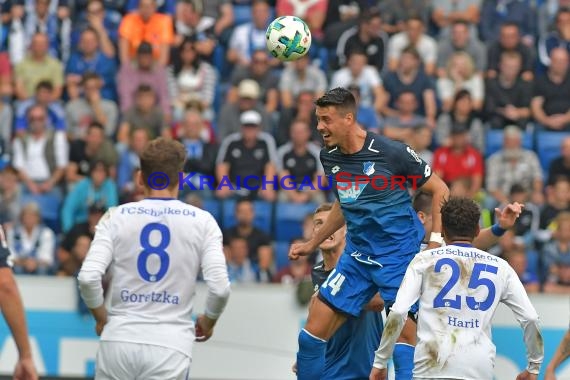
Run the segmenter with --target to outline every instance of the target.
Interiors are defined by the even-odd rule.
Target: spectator
[[[290,108],[284,108],[280,111],[278,126],[275,135],[276,142],[279,147],[289,141],[290,133],[290,128],[295,120],[301,120],[311,125],[316,125],[317,122],[315,112],[315,106],[314,102],[316,98],[314,91],[301,91],[295,99],[295,104]],[[311,128],[312,134],[311,140],[314,142],[317,141],[322,141],[322,139],[316,128]]]
[[[68,163],[68,145],[65,132],[48,130],[46,108],[40,105],[33,105],[28,111],[28,118],[29,128],[23,135],[15,139],[13,143],[13,166],[18,172],[26,192],[36,195],[55,192],[59,193],[57,186],[64,175],[65,169]]]
[[[105,163],[101,161],[93,161],[90,166],[89,176],[78,182],[76,186],[68,193],[65,199],[61,213],[62,225],[63,232],[67,232],[76,224],[88,221],[88,211],[90,206],[97,202],[104,204],[107,209],[118,205],[118,196],[116,186],[112,179],[109,176],[109,169]]]
[[[426,0],[386,0],[379,2],[380,9],[382,17],[384,31],[391,35],[402,32],[406,29],[406,21],[413,17],[419,17],[422,21],[424,25],[428,25],[430,21],[430,16],[431,2]]]
[[[364,128],[374,133],[379,133],[379,121],[376,113],[373,107],[364,106],[360,100],[360,87],[354,84],[346,88],[352,93],[355,98],[356,103],[357,107],[357,122]]]
[[[382,94],[382,81],[375,67],[369,66],[367,57],[364,51],[360,50],[351,50],[349,57],[347,67],[342,68],[334,73],[331,80],[330,88],[343,87],[348,87],[352,84],[358,85],[360,89],[361,102],[364,106],[373,107],[379,112],[381,108]]]
[[[169,15],[174,16],[176,9],[176,0],[156,0],[155,5],[156,3],[156,11],[160,13]],[[139,0],[126,0],[126,4],[125,9],[128,12],[135,12],[140,9],[140,5],[141,1]]]
[[[559,9],[570,8],[570,0],[545,0],[537,9],[537,36],[544,36],[555,29],[556,19]]]
[[[298,284],[311,276],[311,266],[308,256],[304,256],[297,260],[289,261],[289,265],[278,272],[274,277],[272,282],[276,283],[287,284]],[[291,245],[298,243],[302,243],[305,241],[302,239],[295,239],[291,241]]]
[[[287,65],[280,76],[279,83],[279,88],[280,94],[279,98],[282,109],[290,108],[294,106],[295,99],[303,92],[312,92],[315,99],[323,95],[327,88],[327,79],[324,72],[320,68],[315,65],[311,64],[309,55],[306,55],[301,58]]]
[[[448,113],[441,114],[437,121],[436,138],[439,145],[448,146],[450,145],[449,135],[452,128],[463,128],[469,131],[471,145],[482,153],[485,149],[484,144],[485,136],[483,124],[477,114],[474,110],[471,95],[467,90],[461,90],[455,96],[452,108]]]
[[[548,184],[551,185],[555,182],[556,179],[560,177],[564,177],[570,180],[570,137],[567,137],[562,140],[561,147],[561,155],[557,158],[552,161],[549,167],[548,174]]]
[[[18,180],[18,172],[12,167],[7,165],[0,173],[0,224],[6,227],[15,224],[19,218],[22,204],[22,190]]]
[[[131,130],[141,128],[147,129],[152,140],[160,136],[166,137],[170,137],[170,131],[162,111],[157,102],[157,95],[151,86],[146,84],[140,84],[135,93],[135,103],[125,114],[121,123],[117,136],[117,141],[123,144],[127,144]]]
[[[85,73],[81,82],[82,92],[82,96],[68,102],[65,109],[67,124],[69,129],[68,134],[74,139],[80,139],[84,137],[88,127],[94,122],[96,122],[104,126],[105,135],[110,138],[115,136],[118,120],[118,107],[113,101],[106,99],[102,96],[102,90],[103,82],[101,78],[97,73]]]
[[[229,239],[229,241],[226,252],[229,280],[233,283],[254,283],[259,282],[259,270],[248,257],[248,242],[246,238],[236,236]]]
[[[170,15],[161,14],[157,12],[157,7],[156,0],[140,0],[138,6],[138,11],[134,11],[124,16],[119,27],[119,55],[120,61],[123,66],[128,66],[132,60],[140,54],[139,47],[145,41],[150,47],[148,54],[161,66],[166,66],[169,61],[170,48],[174,41],[174,28],[172,18]]]
[[[400,94],[396,101],[397,114],[394,116],[388,116],[381,122],[382,126],[383,134],[391,139],[404,142],[409,145],[416,130],[426,125],[426,119],[417,114],[418,105],[414,92],[406,91]]]
[[[529,3],[522,1],[486,0],[484,0],[481,9],[481,20],[479,24],[479,35],[481,40],[488,43],[496,40],[501,26],[506,22],[511,22],[517,24],[521,30],[523,36],[522,39],[523,43],[529,47],[534,46],[534,37],[536,34],[536,16]]]
[[[307,24],[313,35],[316,40],[322,40],[323,36],[323,28],[327,14],[328,0],[316,0],[305,2],[301,2],[297,0],[276,0],[276,4],[275,8],[277,17],[290,15],[298,17],[304,20]]]
[[[551,53],[551,63],[546,74],[539,77],[535,81],[533,97],[531,103],[531,110],[535,121],[545,128],[551,130],[558,131],[563,130],[567,131],[570,130],[570,97],[566,95],[570,93],[569,54],[567,50],[563,48],[554,48]]]
[[[451,108],[453,104],[454,98],[458,91],[463,90],[467,90],[471,95],[473,104],[473,108],[477,111],[482,109],[484,97],[484,84],[482,76],[478,74],[475,68],[474,63],[470,56],[465,52],[457,52],[452,54],[447,64],[447,73],[446,77],[439,78],[436,83],[438,95],[442,102],[442,108],[444,112],[448,112]]]
[[[145,146],[150,141],[149,132],[145,129],[136,129],[131,132],[127,149],[120,154],[118,170],[117,171],[117,185],[120,193],[121,203],[132,201],[137,189],[135,183],[135,175],[140,167],[140,156]]]
[[[158,100],[164,116],[170,122],[170,96],[168,88],[168,77],[167,70],[163,67],[154,64],[152,57],[152,46],[144,41],[138,46],[136,63],[133,65],[129,62],[122,64],[118,74],[118,91],[120,102],[120,112],[127,112],[132,106],[135,99],[135,93],[139,86],[143,84],[150,85],[158,96]],[[146,2],[155,0],[142,0]]]
[[[114,50],[110,52],[104,50],[99,46],[102,39],[96,30],[92,28],[87,28],[82,31],[79,41],[77,51],[72,54],[65,69],[67,94],[72,101],[80,96],[80,90],[81,82],[86,74],[96,74],[101,78],[102,82],[101,94],[104,99],[112,101],[117,101],[116,83],[117,65],[114,56]]]
[[[59,264],[56,275],[62,277],[76,277],[87,254],[93,238],[87,235],[81,235],[76,239],[67,256],[58,255],[58,260]]]
[[[20,135],[28,129],[27,113],[32,106],[37,104],[46,108],[48,113],[48,120],[50,129],[61,131],[66,131],[66,124],[64,108],[61,103],[55,96],[54,86],[50,80],[42,80],[37,84],[34,97],[31,98],[24,101],[18,102],[14,124],[15,134]]]
[[[566,294],[570,293],[570,213],[565,212],[559,214],[556,220],[556,229],[553,235],[553,240],[547,243],[543,249],[544,263],[548,273],[548,277],[543,289],[545,293]]]
[[[527,255],[524,248],[518,247],[514,249],[505,253],[505,258],[510,265],[516,272],[527,293],[538,293],[540,290],[540,283],[537,274],[529,269]]]
[[[329,0],[324,24],[325,34],[325,40],[327,43],[330,41],[335,43],[331,47],[338,41],[338,38],[342,32],[356,23],[361,13],[367,9],[370,5],[370,2],[366,0]]]
[[[262,50],[266,48],[266,31],[271,21],[270,6],[266,0],[252,0],[251,4],[252,14],[251,22],[240,25],[235,28],[229,42],[229,50],[227,54],[227,59],[230,64],[246,66],[250,64],[253,52],[257,50]],[[280,62],[273,58],[271,66],[277,65]]]
[[[204,116],[211,121],[214,117],[213,105],[218,77],[215,68],[207,62],[199,57],[196,50],[197,44],[190,39],[184,39],[175,53],[173,63],[169,68],[169,78],[171,82],[170,89],[170,97],[172,101],[174,109],[174,117],[175,121],[181,120],[188,102],[193,101],[198,101],[204,110]]]
[[[384,87],[382,105],[382,114],[385,116],[393,116],[397,115],[397,110],[395,110],[395,104],[401,93],[407,91],[413,92],[418,102],[418,114],[425,117],[427,125],[433,128],[435,125],[435,119],[437,110],[434,83],[433,83],[421,66],[420,55],[414,47],[410,46],[405,49],[402,52],[397,71],[389,73],[383,77],[383,83]]]
[[[320,148],[310,142],[311,134],[310,126],[305,121],[296,121],[291,125],[290,136],[290,142],[280,147],[277,151],[277,159],[276,164],[280,182],[284,187],[280,190],[279,199],[284,202],[303,203],[310,202],[321,203],[325,201],[324,195],[321,189],[328,184],[324,181],[324,170],[320,162]]]
[[[476,72],[481,75],[486,68],[487,62],[487,52],[484,45],[470,34],[469,24],[464,21],[457,21],[452,24],[449,38],[445,38],[438,43],[437,62],[437,77],[447,77],[447,63],[453,54],[459,52],[464,52],[469,55],[474,62]]]
[[[368,58],[368,65],[373,66],[380,74],[385,68],[386,55],[389,37],[382,29],[382,18],[380,13],[375,7],[367,10],[362,14],[358,25],[347,30],[339,37],[336,51],[340,67],[345,66],[347,62],[347,58],[352,50],[360,50],[365,52]]]
[[[521,129],[525,130],[530,119],[530,105],[532,97],[532,88],[531,84],[520,77],[522,66],[522,57],[517,51],[502,53],[499,72],[497,77],[488,79],[485,86],[485,98],[484,115],[491,127],[495,129],[501,129],[507,125],[516,125]]]
[[[68,185],[72,185],[89,175],[91,163],[95,161],[102,161],[108,166],[111,177],[115,178],[116,168],[118,161],[118,155],[110,139],[105,137],[104,127],[99,122],[91,122],[88,127],[84,138],[73,140],[70,146],[69,163],[66,170],[66,181]]]
[[[42,33],[36,33],[32,38],[30,46],[30,55],[17,64],[15,68],[15,95],[18,100],[25,100],[31,97],[39,83],[44,80],[50,80],[54,87],[53,99],[60,99],[62,94],[63,86],[63,67],[61,62],[55,58],[48,55],[48,37]]]
[[[204,13],[203,15],[206,20],[214,20],[214,33],[217,38],[221,40],[227,40],[227,35],[234,23],[234,13],[232,4],[230,0],[211,0],[204,3]]]
[[[449,30],[455,21],[462,21],[470,24],[471,34],[474,38],[478,37],[476,25],[480,23],[480,0],[465,0],[461,1],[443,0],[434,0],[432,7],[432,20],[439,29],[439,39],[447,37],[450,32]]]
[[[268,282],[270,278],[270,269],[273,259],[273,251],[271,237],[264,232],[253,225],[255,217],[254,208],[252,202],[247,200],[240,200],[236,202],[235,211],[235,215],[236,225],[224,231],[223,236],[224,251],[228,253],[230,246],[230,241],[237,237],[247,240],[248,257],[252,264],[258,268],[261,282]]]
[[[521,41],[520,31],[517,23],[506,23],[502,24],[499,33],[499,37],[497,41],[493,42],[489,45],[487,57],[488,58],[487,71],[487,78],[495,78],[498,74],[500,62],[502,54],[506,52],[515,51],[519,53],[522,60],[521,75],[523,80],[530,81],[533,79],[534,63],[535,59],[533,50]]]
[[[218,123],[218,135],[221,139],[226,137],[241,130],[240,115],[247,111],[256,110],[261,116],[261,121],[260,126],[263,131],[271,131],[270,119],[263,105],[259,100],[261,95],[261,91],[259,85],[256,81],[249,79],[244,79],[239,83],[238,90],[238,100],[236,104],[227,103],[222,106],[219,116]]]
[[[45,275],[49,274],[54,263],[55,236],[53,231],[44,225],[42,223],[39,206],[35,203],[28,203],[22,207],[21,213],[19,219],[19,223],[7,230],[7,239],[9,247],[13,255],[13,269],[16,274],[32,274]]]
[[[194,50],[200,58],[206,59],[210,59],[215,48],[217,38],[215,32],[215,20],[204,16],[204,11],[202,2],[189,0],[178,2],[175,23],[175,30],[176,32],[174,45],[178,47],[186,40],[194,41]]]
[[[251,110],[241,114],[240,121],[242,131],[228,136],[222,141],[216,162],[216,175],[219,185],[216,191],[216,195],[221,198],[227,198],[233,194],[254,199],[259,195],[263,199],[270,202],[275,200],[276,188],[269,183],[262,187],[262,179],[270,181],[276,177],[275,163],[277,162],[275,142],[271,135],[260,130],[261,116],[258,112]],[[236,188],[238,178],[244,178],[250,176],[247,187]]]
[[[417,153],[419,157],[425,161],[428,165],[432,165],[433,157],[433,152],[429,149],[432,143],[433,136],[432,129],[425,125],[416,128],[409,142],[410,147]]]
[[[519,216],[515,222],[513,230],[516,237],[520,237],[524,240],[525,246],[529,247],[533,246],[535,237],[536,237],[540,226],[540,210],[536,205],[529,201],[529,192],[521,185],[516,184],[511,187],[510,194],[510,203],[517,202],[524,206]]]
[[[227,95],[227,101],[231,103],[235,103],[239,100],[238,91],[238,87],[242,80],[249,79],[256,81],[260,89],[260,101],[264,104],[267,115],[277,111],[279,98],[278,89],[279,79],[271,70],[269,63],[269,58],[266,49],[253,51],[251,63],[248,67],[238,67],[234,69],[230,80],[231,86]]]
[[[406,30],[392,36],[389,41],[388,49],[389,69],[394,72],[399,69],[401,65],[400,63],[402,52],[410,46],[414,47],[418,54],[418,59],[420,59],[424,66],[425,73],[430,76],[435,74],[437,49],[437,45],[436,41],[425,33],[425,25],[422,19],[416,17],[412,17],[406,21]]]
[[[540,229],[544,231],[552,231],[553,227],[552,223],[561,212],[570,211],[570,181],[563,177],[558,179],[548,188],[548,195],[547,203],[542,210],[540,217]]]
[[[469,187],[466,196],[473,199],[478,195],[482,187],[484,166],[482,154],[470,145],[469,127],[464,124],[454,124],[450,131],[450,145],[447,147],[440,147],[434,153],[432,170],[449,185],[453,182],[459,179],[464,179],[468,181]]]
[[[570,8],[560,8],[556,16],[556,30],[540,38],[538,45],[538,56],[540,63],[544,68],[548,68],[551,64],[552,58],[552,51],[556,49],[563,49],[570,53]]]
[[[486,163],[486,188],[488,192],[493,198],[496,203],[503,204],[507,204],[508,200],[507,195],[514,184],[520,184],[527,191],[531,193],[531,201],[537,205],[542,205],[543,201],[543,184],[542,171],[536,153],[522,148],[522,134],[519,128],[515,126],[506,126],[504,133],[504,137],[503,148],[489,157]]]
[[[81,10],[81,13],[77,17],[71,36],[71,43],[73,47],[79,43],[80,37],[84,30],[90,29],[96,32],[103,54],[109,57],[116,57],[116,51],[115,47],[118,43],[118,30],[121,19],[121,14],[116,9],[112,9],[110,3],[119,3],[124,0],[76,0],[76,9]],[[86,2],[86,4],[77,4],[82,2]],[[122,7],[119,11],[122,12]]]

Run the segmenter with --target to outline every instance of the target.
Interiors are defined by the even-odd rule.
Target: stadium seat
[[[202,201],[203,207],[203,209],[211,213],[212,215],[220,225],[221,221],[222,223],[221,216],[221,202],[215,199],[208,199]]]
[[[561,155],[561,150],[560,152],[561,144],[563,139],[570,136],[570,133],[566,132],[561,132],[539,131],[536,137],[536,150],[544,173],[548,173],[548,169],[550,164],[552,160]]]
[[[303,231],[302,224],[306,215],[313,212],[318,205],[313,203],[302,204],[288,203],[278,203],[276,207],[275,220],[275,239],[279,241],[290,241],[293,239],[298,238],[303,236]]]
[[[274,245],[275,254],[275,258],[276,272],[278,272],[289,265],[288,252],[290,244],[288,241],[277,241]]]
[[[273,212],[273,204],[263,201],[253,201],[255,217],[253,224],[258,228],[269,234],[272,232]],[[223,228],[225,229],[233,227],[236,223],[235,216],[235,210],[236,200],[225,200],[223,203]]]
[[[498,130],[490,129],[486,132],[485,143],[485,158],[487,158],[501,149],[503,145],[503,130]],[[523,135],[522,147],[526,149],[531,150],[533,149],[533,134],[530,132],[525,132]]]

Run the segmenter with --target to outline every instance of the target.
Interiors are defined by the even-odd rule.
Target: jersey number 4
[[[149,282],[159,282],[166,274],[169,267],[170,259],[166,249],[170,242],[170,231],[166,225],[158,223],[149,223],[142,229],[140,237],[140,244],[143,249],[138,256],[137,265],[138,271],[142,279]],[[148,272],[147,265],[150,255],[157,255],[160,263],[157,273],[152,274]],[[151,245],[150,240],[150,236],[153,231],[158,231],[160,234],[160,239],[157,245]]]
[[[480,286],[485,286],[488,290],[488,295],[483,301],[477,301],[474,297],[470,296],[465,297],[467,306],[472,310],[487,311],[493,304],[495,299],[496,291],[494,282],[488,278],[481,278],[481,272],[487,272],[497,274],[498,267],[480,263],[475,263],[468,285],[468,289],[476,289]],[[433,308],[449,307],[455,309],[461,309],[461,298],[458,294],[453,298],[445,298],[459,280],[461,273],[460,265],[455,261],[449,258],[442,258],[435,263],[434,272],[440,272],[445,264],[451,268],[451,276],[449,280],[434,299],[433,304]]]

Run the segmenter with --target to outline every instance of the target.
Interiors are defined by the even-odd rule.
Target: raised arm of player
[[[96,321],[96,334],[100,336],[107,321],[107,312],[104,305],[104,294],[102,282],[103,277],[112,260],[113,255],[112,230],[110,227],[110,215],[111,209],[103,216],[96,227],[95,235],[89,250],[78,275],[78,281],[81,296],[93,315]]]
[[[408,312],[412,306],[420,297],[423,273],[424,271],[420,264],[422,259],[420,254],[415,257],[407,268],[404,278],[396,296],[395,301],[389,312],[381,339],[380,345],[375,354],[372,370],[370,376],[370,380],[385,380],[387,377],[387,362],[392,356],[395,345],[400,335],[408,316]]]
[[[486,250],[498,243],[499,239],[506,230],[512,228],[523,209],[525,206],[516,202],[515,203],[509,204],[501,210],[497,208],[495,210],[496,226],[486,228],[480,231],[480,232],[473,242],[473,246],[482,250]]]
[[[559,365],[570,356],[570,328],[564,336],[554,355],[546,368],[545,376],[545,380],[556,380],[555,372]]]
[[[308,255],[315,251],[320,244],[332,235],[345,224],[344,217],[339,202],[335,201],[325,222],[319,230],[314,234],[310,240],[304,243],[292,245],[289,252],[289,259],[294,260],[298,259],[299,257]]]
[[[507,273],[505,280],[505,285],[503,293],[501,297],[501,302],[505,303],[514,313],[523,330],[524,336],[524,340],[527,351],[527,356],[528,364],[526,370],[521,373],[517,379],[522,379],[535,380],[539,373],[540,367],[544,358],[544,352],[543,339],[540,331],[539,322],[539,317],[515,271],[509,266],[505,266]]]
[[[3,229],[0,225],[0,309],[11,332],[19,353],[19,357],[14,374],[14,379],[33,380],[38,379],[32,358],[23,304],[10,266],[8,262],[8,258],[10,254]]]
[[[442,227],[441,214],[441,207],[443,203],[449,196],[449,189],[442,179],[433,172],[427,181],[421,188],[422,191],[432,194],[432,219],[433,223],[432,232],[429,238],[428,249],[437,248],[443,244],[443,239],[441,236]]]
[[[223,248],[222,232],[213,217],[209,217],[205,226],[204,243],[202,250],[202,259],[201,266],[204,279],[208,287],[208,295],[206,301],[206,308],[204,314],[198,317],[196,325],[196,341],[201,342],[208,340],[213,333],[213,329],[218,319],[224,310],[230,295],[230,283]]]

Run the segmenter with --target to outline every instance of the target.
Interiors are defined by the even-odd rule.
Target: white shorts
[[[101,341],[96,359],[96,369],[95,380],[187,380],[189,376],[191,361],[189,357],[175,350],[159,346],[124,342]]]

